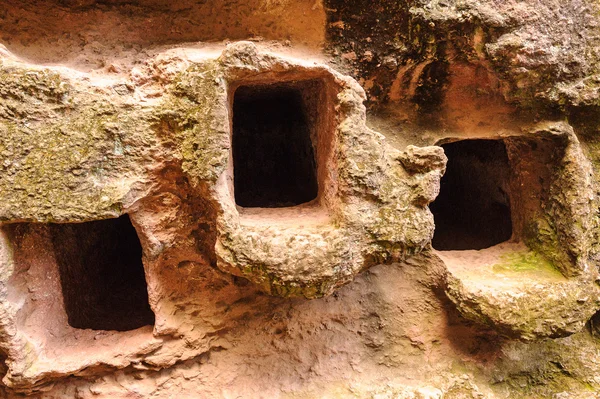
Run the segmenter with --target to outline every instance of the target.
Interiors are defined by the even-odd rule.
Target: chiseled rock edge
[[[564,337],[581,330],[590,318],[600,307],[600,290],[598,268],[593,260],[595,255],[592,250],[593,232],[598,222],[598,199],[593,189],[591,164],[584,154],[571,126],[564,122],[542,122],[529,129],[523,135],[540,135],[561,137],[565,144],[564,155],[550,188],[551,197],[544,208],[545,212],[540,218],[538,225],[545,227],[535,231],[534,236],[525,238],[528,246],[551,261],[566,276],[566,281],[541,281],[534,284],[521,284],[515,276],[514,286],[509,289],[489,285],[481,286],[474,281],[465,280],[459,273],[454,273],[449,269],[446,275],[446,294],[466,318],[491,328],[508,337],[526,341],[544,338]]]
[[[433,235],[433,218],[426,205],[435,198],[445,159],[440,148],[432,148],[401,154],[386,146],[383,137],[365,126],[364,92],[356,82],[326,66],[278,57],[270,53],[259,53],[255,45],[249,42],[230,44],[219,59],[189,64],[164,85],[166,92],[159,101],[147,105],[136,102],[129,81],[102,88],[89,83],[85,77],[70,80],[58,71],[34,68],[5,59],[0,72],[1,93],[0,108],[0,187],[4,200],[0,205],[0,221],[71,222],[109,218],[123,214],[154,185],[152,170],[169,158],[179,159],[183,170],[217,210],[219,267],[227,271],[235,271],[260,284],[275,296],[303,295],[309,297],[325,295],[366,267],[385,261],[397,260],[426,246]],[[230,150],[228,85],[252,75],[267,74],[278,76],[287,73],[325,77],[338,87],[334,157],[337,198],[328,211],[332,213],[329,227],[319,232],[308,232],[289,249],[290,236],[302,234],[300,229],[268,233],[240,227],[234,200],[223,193]],[[419,170],[406,171],[399,160],[412,158],[426,158]],[[166,140],[174,142],[174,151],[167,153],[162,145]],[[252,243],[249,235],[258,234],[259,243]],[[273,256],[281,251],[288,253],[284,258]],[[307,256],[300,264],[294,259]]]
[[[169,287],[161,288],[159,275],[172,255],[182,244],[185,250],[177,261],[205,262],[215,255],[220,269],[249,278],[273,295],[316,297],[329,294],[365,268],[382,262],[392,262],[427,247],[433,234],[433,218],[426,205],[436,197],[446,160],[441,147],[409,148],[402,153],[387,146],[382,136],[365,126],[364,92],[357,83],[326,66],[260,52],[253,43],[232,43],[219,58],[203,57],[193,60],[177,55],[160,55],[130,73],[129,79],[100,78],[59,67],[47,68],[26,64],[5,53],[0,59],[0,212],[0,223],[31,222],[77,222],[113,218],[129,212],[142,243],[150,297],[157,317],[150,354],[147,347],[113,359],[101,354],[57,367],[20,331],[16,318],[20,305],[9,301],[6,290],[13,268],[9,241],[1,244],[0,312],[4,315],[0,327],[0,348],[7,354],[9,370],[4,382],[23,393],[41,388],[44,384],[69,375],[88,375],[107,366],[121,368],[138,364],[154,368],[166,367],[209,350],[212,345],[199,328],[193,337],[182,334],[193,320],[175,320],[170,312]],[[288,73],[328,78],[339,90],[336,102],[337,121],[335,158],[338,188],[328,225],[313,229],[272,229],[270,234],[240,224],[236,205],[221,187],[226,178],[230,154],[228,85],[256,73],[281,74]],[[179,198],[194,198],[190,213],[199,219],[187,219],[177,228],[178,213],[168,214],[174,202],[156,203],[152,201],[173,198],[173,185],[166,170],[185,177],[190,191]],[[199,227],[216,236],[216,250],[211,240],[201,243],[208,248],[200,248],[179,239]],[[258,249],[248,237],[259,234],[265,246]],[[169,219],[143,218],[158,209]],[[291,250],[285,242],[292,236],[297,242]],[[192,349],[185,346],[190,339],[198,343]],[[308,255],[302,262],[295,261],[301,254]]]
[[[244,224],[223,178],[218,181],[215,188],[215,199],[219,206],[217,252],[219,268],[251,279],[273,295],[317,297],[332,293],[335,288],[349,281],[361,270],[380,263],[397,261],[409,254],[418,252],[427,246],[433,235],[433,218],[427,207],[437,194],[446,159],[441,148],[433,147],[399,153],[386,145],[383,136],[367,128],[365,123],[364,92],[355,80],[340,74],[325,66],[296,63],[264,53],[259,53],[252,43],[241,42],[227,48],[219,60],[226,84],[242,81],[264,74],[276,81],[288,74],[311,77],[315,75],[334,87],[337,94],[333,104],[336,114],[333,134],[334,150],[328,165],[332,182],[338,187],[322,205],[328,214],[330,222],[313,227],[273,226],[267,223],[252,227]],[[410,163],[420,166],[407,171],[403,165]],[[229,134],[223,128],[213,135]]]
[[[541,282],[530,285],[517,285],[508,289],[504,288],[480,287],[474,282],[467,281],[449,271],[446,276],[446,293],[464,317],[490,328],[507,337],[527,341],[545,338],[556,338],[568,336],[581,330],[589,319],[600,307],[600,289],[594,281],[579,278],[558,282]]]

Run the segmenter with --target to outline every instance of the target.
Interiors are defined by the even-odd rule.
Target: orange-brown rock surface
[[[600,5],[590,1],[418,1],[258,0],[254,1],[70,0],[3,2],[0,8],[0,364],[0,397],[90,398],[595,398],[600,393],[598,252],[599,130],[597,73]]]

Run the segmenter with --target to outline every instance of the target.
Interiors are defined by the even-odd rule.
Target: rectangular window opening
[[[234,190],[236,204],[242,207],[277,208],[290,207],[310,202],[318,197],[317,167],[315,149],[316,126],[319,101],[315,101],[318,95],[319,84],[313,80],[304,82],[285,82],[270,84],[245,85],[238,87],[234,94],[232,138],[234,174]]]
[[[149,306],[147,288],[142,260],[142,249],[140,241],[128,215],[119,218],[81,223],[55,224],[49,226],[58,266],[65,308],[70,326],[79,329],[127,331],[154,324],[154,314]]]
[[[479,250],[510,240],[513,233],[510,198],[510,167],[506,147],[502,140],[473,139],[459,141],[442,145],[448,158],[447,169],[441,181],[439,197],[430,205],[435,221],[435,231],[432,244],[436,250]]]

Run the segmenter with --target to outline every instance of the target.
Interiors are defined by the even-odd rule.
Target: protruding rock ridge
[[[597,251],[598,210],[597,161],[590,162],[597,150],[598,123],[598,2],[589,1],[546,1],[531,3],[516,1],[424,1],[402,2],[386,0],[371,2],[328,0],[329,12],[328,32],[330,48],[338,64],[349,69],[366,91],[370,123],[401,149],[417,144],[464,147],[448,157],[448,171],[441,184],[442,195],[433,207],[437,236],[432,243],[434,249],[443,231],[450,240],[437,248],[448,269],[446,293],[464,317],[508,337],[527,341],[567,336],[581,330],[599,305]],[[578,114],[579,131],[575,132],[564,114]],[[460,209],[442,201],[461,197]],[[485,151],[485,146],[502,148],[501,152]],[[403,161],[406,170],[416,167]],[[448,230],[445,221],[456,223]],[[451,179],[450,192],[443,192]]]
[[[353,80],[320,63],[286,57],[262,50],[250,41],[229,44],[219,56],[188,59],[182,56],[160,55],[132,73],[129,80],[107,80],[76,73],[68,76],[64,68],[40,68],[5,57],[0,74],[4,96],[0,103],[0,164],[4,170],[0,178],[2,234],[4,308],[2,347],[8,355],[6,385],[25,391],[70,374],[90,374],[102,368],[144,364],[153,368],[166,367],[209,350],[219,341],[205,336],[221,329],[194,315],[213,311],[194,282],[209,273],[213,284],[231,285],[235,278],[212,268],[249,279],[271,295],[317,297],[327,295],[370,266],[398,261],[427,248],[433,234],[433,218],[427,207],[437,194],[446,159],[438,147],[409,148],[403,153],[388,147],[383,136],[365,127],[364,90]],[[232,145],[235,93],[245,86],[245,104],[272,94],[292,96],[310,143],[317,186],[317,199],[291,206],[243,207],[236,204]],[[103,230],[96,224],[81,225],[81,234],[63,234],[63,229],[47,223],[80,223],[113,218],[128,214],[141,242],[149,303],[154,314],[154,325],[128,331],[97,332],[79,327],[92,319],[95,325],[127,325],[103,313],[79,314],[64,307],[62,290],[69,289],[70,260],[109,271],[93,248]],[[69,304],[77,303],[79,294],[83,304],[103,300],[99,290],[69,290]],[[283,158],[270,159],[275,168],[289,168]],[[286,130],[285,121],[264,125]],[[197,342],[193,348],[183,349],[190,340]],[[112,287],[98,288],[110,296]],[[84,345],[87,357],[80,357]]]
[[[581,330],[600,305],[600,291],[597,286],[598,270],[594,267],[593,234],[597,219],[594,210],[599,202],[593,188],[591,163],[585,156],[571,126],[563,122],[543,122],[524,130],[521,134],[500,136],[494,139],[504,141],[508,152],[510,175],[507,187],[510,199],[513,230],[510,242],[478,251],[444,251],[439,254],[448,266],[447,294],[465,317],[491,327],[504,335],[525,340],[566,336]],[[520,248],[513,243],[526,243],[529,248]]]
[[[336,72],[328,67],[279,58],[267,53],[260,53],[252,43],[239,43],[227,47],[220,59],[230,98],[238,87],[248,85],[261,86],[296,85],[304,97],[311,126],[311,139],[315,154],[319,191],[316,199],[307,204],[285,208],[243,208],[235,205],[233,192],[231,170],[237,167],[229,160],[229,173],[219,178],[215,188],[215,199],[222,211],[217,220],[217,254],[219,267],[252,280],[274,295],[316,297],[329,294],[338,286],[351,280],[359,271],[381,262],[394,262],[427,246],[433,232],[432,220],[426,205],[434,199],[444,165],[444,155],[434,148],[411,151],[399,156],[386,145],[381,135],[367,128],[365,124],[364,93],[355,81]],[[418,171],[414,168],[408,173],[399,159],[422,166]],[[314,82],[313,88],[302,88],[302,82]]]
[[[294,0],[59,0],[51,1],[23,0],[0,9],[0,72],[0,374],[0,396],[30,394],[41,398],[196,397],[345,397],[420,398],[593,397],[600,386],[598,357],[600,158],[598,2],[588,0],[523,2],[519,0],[412,1]],[[69,67],[36,65],[45,62],[62,62]]]

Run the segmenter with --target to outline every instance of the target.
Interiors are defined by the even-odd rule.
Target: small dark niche
[[[435,222],[435,231],[432,244],[436,250],[462,250],[487,248],[511,239],[512,225],[509,191],[510,169],[506,148],[502,140],[465,140],[442,145],[448,158],[447,170],[441,181],[440,194],[430,206]]]
[[[155,317],[149,306],[147,288],[142,260],[142,249],[140,241],[128,215],[124,215],[116,219],[66,224],[51,224],[50,229],[60,277],[65,308],[70,326],[81,329],[127,331],[154,324]]]
[[[311,139],[311,132],[317,128],[311,125],[319,118],[309,117],[318,111],[310,108],[305,100],[307,90],[314,90],[314,85],[274,84],[268,85],[255,85],[241,86],[235,91],[233,103],[233,136],[232,140],[233,152],[235,200],[238,206],[273,208],[294,206],[314,200],[318,195],[317,170],[314,147]]]

